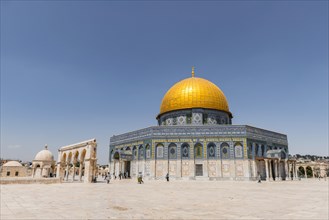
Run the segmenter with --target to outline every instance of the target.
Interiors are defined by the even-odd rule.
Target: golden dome
[[[192,77],[180,81],[170,88],[165,95],[162,101],[160,109],[160,115],[167,112],[176,110],[196,108],[202,108],[218,110],[227,112],[231,115],[228,104],[227,100],[224,94],[216,85],[211,82],[207,80],[202,78],[194,77],[194,68],[192,71]]]

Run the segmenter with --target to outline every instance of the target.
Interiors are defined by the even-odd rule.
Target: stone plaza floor
[[[48,184],[31,184],[1,185],[1,219],[126,219],[328,219],[328,196],[329,181],[309,180],[273,182],[263,182],[211,181],[171,181],[167,183],[163,180],[151,181],[146,180],[145,184],[139,185],[135,180],[116,180],[108,184],[101,182],[92,184],[76,183]]]

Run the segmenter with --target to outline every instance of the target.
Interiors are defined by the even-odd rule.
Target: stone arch
[[[120,159],[120,155],[119,151],[115,151],[117,152],[114,152],[113,159],[115,160],[119,160]]]
[[[313,176],[313,170],[311,166],[307,166],[306,169],[306,174],[308,178],[314,177]]]
[[[300,166],[299,168],[298,166],[298,176],[306,177],[305,176],[305,171],[304,167]]]
[[[67,153],[63,153],[62,158],[61,156],[61,161],[59,162],[66,162],[67,155],[65,154]]]
[[[71,151],[70,151],[68,155],[67,162],[69,165],[72,161],[72,155],[73,155]]]
[[[225,142],[221,144],[220,147],[220,154],[222,159],[229,159],[230,157],[230,153],[229,144]]]
[[[194,146],[194,159],[203,159],[203,145],[199,142],[197,142]]]
[[[170,143],[168,147],[168,151],[169,159],[177,159],[177,145],[174,143]]]
[[[75,163],[75,164],[79,162],[80,162],[79,159],[79,151],[76,150],[74,154],[73,163]]]
[[[181,159],[189,159],[190,155],[190,147],[188,143],[183,143],[181,146]]]
[[[80,161],[84,161],[86,154],[86,149],[83,149],[80,157]]]
[[[215,159],[216,157],[216,145],[212,142],[211,142],[207,144],[207,158],[210,159]]]

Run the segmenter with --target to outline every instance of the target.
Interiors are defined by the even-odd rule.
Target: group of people
[[[129,178],[129,174],[128,171],[123,173],[121,172],[120,171],[118,176],[121,181],[121,179],[125,179]],[[108,181],[106,182],[109,183],[110,183],[111,178],[111,174],[110,172],[106,174],[105,175],[104,180]],[[114,180],[118,179],[116,178],[118,177],[114,174],[116,173],[113,173]]]
[[[128,172],[123,173],[121,172],[120,171],[118,176],[120,180],[123,178],[125,178],[123,179],[129,178]],[[143,176],[141,172],[140,172],[137,177],[137,180],[139,184],[140,184],[144,183],[143,178]],[[111,175],[112,174],[108,173],[106,174],[105,175],[104,180],[106,180],[107,184],[109,184],[111,179]],[[169,182],[169,173],[167,173],[165,179],[166,177],[167,182]],[[114,172],[113,175],[114,179],[118,178],[117,177]]]

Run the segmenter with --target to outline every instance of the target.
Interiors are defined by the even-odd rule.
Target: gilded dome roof
[[[34,160],[43,161],[53,161],[54,159],[53,154],[47,149],[47,145],[45,148],[46,149],[44,149],[37,153]]]
[[[194,77],[194,70],[192,70],[192,77],[182,80],[178,82],[169,89],[163,98],[160,109],[160,115],[164,113],[176,110],[196,108],[202,108],[218,110],[227,112],[230,114],[228,103],[226,98],[223,92],[213,83],[207,80],[202,78]]]

